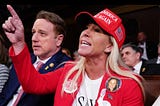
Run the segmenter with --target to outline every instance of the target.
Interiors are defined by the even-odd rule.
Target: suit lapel
[[[146,73],[147,69],[146,63],[143,61],[142,64],[140,71],[140,75],[144,75]]]

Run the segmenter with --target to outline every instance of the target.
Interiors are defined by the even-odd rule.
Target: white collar
[[[34,63],[37,63],[39,61],[43,62],[44,64],[52,57],[50,57],[46,59],[42,60],[37,56],[36,62]]]
[[[140,74],[140,70],[142,65],[142,61],[141,61],[135,65],[134,68],[135,70],[133,71],[137,73]]]

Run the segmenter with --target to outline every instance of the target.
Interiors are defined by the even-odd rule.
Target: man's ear
[[[57,46],[60,46],[62,44],[64,37],[65,36],[61,34],[59,35],[58,35],[56,39],[57,43],[56,42]]]
[[[111,45],[110,43],[108,46],[107,44],[105,51],[104,49],[105,53],[110,53],[113,47],[112,43]]]

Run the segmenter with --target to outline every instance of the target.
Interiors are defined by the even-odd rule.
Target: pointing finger
[[[18,15],[11,5],[7,5],[7,7],[11,15],[15,18],[19,19],[19,16]]]

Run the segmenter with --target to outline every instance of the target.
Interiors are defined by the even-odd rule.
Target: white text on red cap
[[[117,17],[113,15],[112,13],[106,10],[101,11],[100,13],[97,14],[94,16],[95,17],[99,18],[103,20],[109,24],[112,22],[111,20],[115,21],[116,23],[118,19]],[[105,17],[108,16],[108,17]],[[109,19],[109,18],[111,18]],[[110,20],[110,19],[112,19]]]

